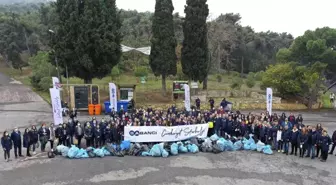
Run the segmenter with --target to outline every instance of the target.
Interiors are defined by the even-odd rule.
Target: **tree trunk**
[[[203,90],[207,90],[208,84],[208,76],[204,79],[203,84]]]
[[[25,28],[24,30],[25,42],[25,43],[30,56],[32,57],[32,53],[29,46],[28,39]]]
[[[166,75],[162,75],[162,81],[161,79],[162,83],[162,95],[164,96],[168,95],[166,93]]]
[[[244,58],[242,55],[241,62],[241,77],[243,77],[244,69]]]

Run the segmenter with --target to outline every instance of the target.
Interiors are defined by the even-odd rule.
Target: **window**
[[[128,90],[120,90],[120,100],[128,100]]]

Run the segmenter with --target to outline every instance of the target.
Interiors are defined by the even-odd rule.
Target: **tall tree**
[[[174,28],[173,13],[172,15],[174,9],[173,5],[172,0],[156,0],[155,11],[153,19],[152,28],[153,36],[151,40],[151,48],[150,61],[149,63],[153,72],[157,76],[162,76],[162,89],[163,95],[166,95],[166,77],[169,75],[175,75],[177,71],[177,58],[175,50],[177,45],[175,37]]]
[[[59,17],[58,28],[56,31],[56,41],[53,46],[56,55],[62,67],[68,67],[70,75],[73,75],[83,79],[85,83],[92,83],[92,78],[102,78],[111,72],[111,69],[119,62],[121,54],[121,34],[120,32],[121,24],[119,16],[117,12],[116,4],[116,0],[103,0],[99,1],[93,0],[75,0],[71,1],[57,0],[56,11]]]
[[[181,60],[182,64],[183,73],[187,75],[190,80],[203,82],[207,78],[208,72],[208,64],[209,60],[208,51],[207,29],[207,25],[206,21],[209,14],[209,9],[207,4],[207,0],[187,0],[187,5],[184,11],[186,15],[185,20],[183,26],[184,37]]]

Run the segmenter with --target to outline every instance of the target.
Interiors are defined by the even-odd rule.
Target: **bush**
[[[178,62],[177,67],[176,80],[188,80],[188,77],[184,74],[182,70],[182,66],[180,62],[179,64]]]
[[[245,80],[245,85],[246,83],[247,87],[252,88],[254,87],[256,83],[254,79],[250,77]]]
[[[233,89],[240,89],[242,84],[240,79],[239,78],[235,78],[232,82],[231,87]]]
[[[222,78],[223,78],[221,74],[216,74],[216,78],[217,82],[222,82]]]
[[[148,75],[148,71],[146,67],[140,66],[141,67],[137,67],[134,72],[134,75],[137,77],[147,77]]]
[[[118,66],[116,66],[112,68],[111,73],[111,78],[114,79],[118,77],[119,77],[120,73],[120,70]]]
[[[52,87],[52,78],[50,77],[44,77],[40,80],[39,85],[39,86],[40,89],[38,90],[47,91]]]
[[[264,74],[264,71],[261,71],[254,74],[254,76],[255,80],[258,81],[262,81],[262,78]]]
[[[241,74],[239,72],[235,71],[230,71],[230,74],[234,77],[240,77]]]
[[[249,72],[247,76],[247,78],[252,78],[253,80],[256,76],[256,74],[252,72]]]

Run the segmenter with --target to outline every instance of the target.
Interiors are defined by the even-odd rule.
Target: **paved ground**
[[[269,156],[255,152],[244,151],[228,152],[217,154],[201,153],[193,155],[189,154],[166,158],[138,157],[126,156],[122,158],[110,157],[80,160],[71,160],[60,157],[48,160],[45,153],[40,153],[30,160],[18,159],[7,163],[2,160],[3,151],[0,151],[0,184],[13,185],[109,185],[203,185],[211,184],[248,185],[266,184],[275,185],[331,185],[336,184],[336,156],[330,155],[327,163],[322,163],[318,160],[302,159],[292,156],[286,156],[277,153]],[[40,122],[51,122],[50,107],[29,89],[6,77],[0,74],[0,117],[3,119],[0,126],[0,132],[18,125],[23,127]],[[332,111],[325,112],[303,113],[304,123],[313,125],[321,123],[331,131],[336,130],[336,113]],[[81,116],[79,120],[86,120],[88,116]],[[7,95],[14,95],[14,98],[9,99]]]

